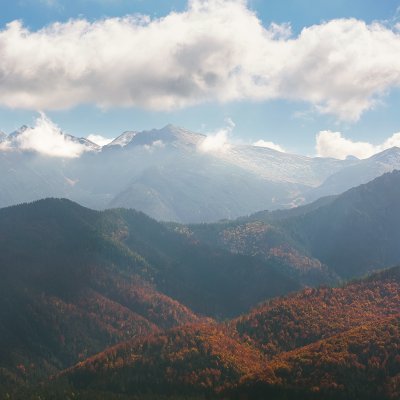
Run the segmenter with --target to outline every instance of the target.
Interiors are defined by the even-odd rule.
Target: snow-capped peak
[[[119,136],[110,143],[107,145],[103,147],[107,147],[116,146],[124,147],[131,142],[133,138],[137,135],[137,132],[135,131],[126,131]]]
[[[205,136],[197,133],[194,133],[185,129],[170,124],[160,129],[154,129],[147,131],[143,131],[139,132],[135,131],[129,131],[125,132],[105,147],[120,146],[120,147],[133,146],[149,146],[156,142],[161,142],[165,144],[170,143],[178,143],[182,145],[195,145],[201,140],[203,140]]]
[[[391,163],[394,161],[400,162],[400,148],[395,146],[376,154],[369,158],[373,160],[386,163]]]
[[[102,147],[86,138],[79,138],[68,134],[64,134],[63,132],[63,134],[66,138],[72,142],[79,144],[80,144],[86,147],[88,151],[97,151],[101,149],[101,148]]]
[[[26,130],[30,128],[26,125],[22,125],[20,128],[14,131],[8,135],[8,138],[11,139],[18,137],[20,135],[26,131]]]

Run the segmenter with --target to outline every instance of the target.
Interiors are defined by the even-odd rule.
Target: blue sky
[[[315,154],[315,135],[322,130],[339,131],[347,138],[353,141],[366,141],[377,145],[396,132],[400,132],[400,91],[395,86],[388,88],[375,106],[364,111],[359,119],[347,120],[332,114],[322,114],[316,111],[314,105],[300,99],[282,99],[262,100],[248,99],[223,102],[210,100],[198,105],[185,105],[182,109],[164,110],[150,110],[145,107],[113,105],[101,108],[94,104],[73,104],[60,110],[44,110],[51,119],[69,133],[80,136],[96,133],[109,137],[114,137],[126,130],[160,127],[172,123],[197,131],[213,132],[225,126],[228,117],[235,122],[235,127],[232,133],[234,139],[249,142],[261,139],[279,144],[289,151],[304,154]],[[35,31],[54,22],[64,22],[70,19],[82,18],[92,22],[109,17],[118,17],[138,13],[157,18],[167,15],[172,11],[181,12],[187,8],[187,2],[180,0],[165,1],[143,0],[24,0],[10,1],[1,0],[0,29],[6,29],[6,24],[14,20],[21,20],[30,31]],[[378,21],[390,27],[396,23],[397,12],[400,2],[391,0],[380,1],[372,0],[337,0],[333,1],[319,0],[284,0],[280,1],[250,0],[247,5],[256,13],[265,28],[272,23],[290,23],[293,37],[297,36],[304,27],[323,23],[338,18],[354,18],[367,22]],[[23,124],[32,124],[38,110],[32,108],[1,105],[0,110],[0,129],[9,132]]]

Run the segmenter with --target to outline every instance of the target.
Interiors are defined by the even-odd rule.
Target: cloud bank
[[[373,155],[385,150],[396,146],[400,148],[400,133],[396,133],[380,144],[376,145],[366,142],[357,142],[344,138],[340,132],[322,131],[316,135],[316,147],[317,155],[321,157],[331,157],[339,159],[344,159],[349,156],[354,156],[358,158],[363,159],[373,156]]]
[[[367,24],[357,19],[339,19],[305,28],[297,37],[293,37],[288,25],[272,25],[265,27],[244,0],[191,0],[184,12],[173,12],[163,18],[155,19],[145,16],[132,16],[94,21],[76,20],[54,24],[37,31],[31,31],[19,21],[10,22],[0,33],[0,105],[14,108],[35,109],[63,109],[86,103],[95,104],[100,107],[140,107],[158,110],[170,110],[210,101],[225,102],[240,100],[290,99],[310,102],[319,112],[332,114],[343,120],[357,120],[363,112],[373,107],[379,98],[391,89],[400,85],[400,35],[397,29],[390,29],[379,23]]]

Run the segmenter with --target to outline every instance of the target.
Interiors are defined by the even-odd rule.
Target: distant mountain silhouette
[[[29,137],[34,134],[26,125],[7,136],[0,134],[0,188],[0,207],[8,206],[49,197],[67,198],[94,209],[117,207],[133,208],[144,212],[157,220],[187,223],[192,222],[213,222],[223,219],[233,219],[265,209],[274,210],[305,204],[327,195],[337,195],[354,186],[364,183],[387,172],[400,167],[400,150],[396,148],[389,149],[366,160],[359,160],[353,157],[343,160],[295,155],[257,146],[221,143],[216,147],[212,144],[215,138],[171,125],[142,132],[126,131],[109,144],[102,147],[84,138],[73,137],[61,131],[53,133],[81,150],[72,157],[54,157],[23,147],[20,139],[28,131]]]

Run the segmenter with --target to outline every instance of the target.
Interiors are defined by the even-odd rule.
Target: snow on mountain
[[[351,159],[344,161],[334,159],[314,158],[280,152],[272,149],[248,145],[230,145],[222,152],[212,152],[214,157],[252,173],[257,174],[262,178],[275,182],[282,182],[306,185],[315,187],[321,184],[328,176],[346,166],[358,162]],[[133,131],[125,132],[108,145],[104,149],[118,145],[127,149],[137,146],[151,146],[155,144],[166,144],[192,151],[199,147],[208,136],[192,132],[182,128],[167,124],[164,128],[140,132]]]
[[[368,182],[382,175],[387,172],[391,172],[394,170],[400,170],[400,148],[396,147],[392,147],[367,159],[359,160],[328,176],[324,182],[318,187],[312,190],[306,194],[305,198],[307,202],[312,201],[324,196],[338,194],[342,193],[351,188]]]
[[[86,138],[78,138],[74,136],[66,134],[64,134],[64,136],[74,143],[76,143],[80,144],[84,146],[89,150],[87,151],[100,151],[102,147]]]
[[[53,128],[48,137],[57,139],[56,143],[65,143],[74,150],[74,157],[65,157],[60,146],[56,148],[59,155],[52,157],[47,153],[20,148],[16,151],[0,151],[0,168],[8,173],[0,176],[0,207],[46,197],[66,197],[92,208],[120,207],[135,208],[161,220],[173,220],[183,222],[213,221],[224,218],[233,218],[267,209],[272,210],[304,204],[323,196],[340,193],[394,169],[400,169],[400,148],[392,148],[365,160],[350,157],[345,160],[305,157],[256,146],[219,143],[218,146],[203,146],[210,137],[171,125],[142,132],[126,131],[109,144],[101,147],[87,139],[75,137]],[[1,134],[3,150],[11,150],[21,143],[20,134],[31,134],[28,127],[24,126],[7,136]]]
[[[45,140],[55,143],[54,136],[59,143],[58,144],[60,147],[64,144],[73,143],[77,145],[83,146],[84,151],[100,151],[102,147],[85,138],[79,138],[65,133],[60,130],[55,129],[51,130],[47,129],[47,131],[38,130],[38,127],[33,128],[23,125],[18,129],[9,134],[8,136],[4,134],[0,136],[0,141],[7,144],[7,148],[10,149],[29,150],[23,144],[27,138],[23,136],[29,136],[28,140],[30,144]]]
[[[155,129],[147,131],[138,132],[136,131],[129,131],[125,132],[108,145],[104,146],[106,148],[116,146],[124,147],[143,146],[151,146],[155,143],[172,144],[182,146],[194,146],[206,137],[204,135],[192,132],[170,124],[160,129]]]
[[[8,140],[11,141],[16,138],[20,135],[24,133],[27,129],[29,129],[27,125],[22,125],[20,128],[10,133],[7,137]]]
[[[130,143],[137,133],[136,131],[126,131],[115,139],[110,143],[105,146],[102,147],[106,148],[109,148],[114,146],[118,146],[123,147]]]
[[[342,161],[328,158],[313,158],[281,152],[267,148],[245,145],[239,146],[232,146],[226,151],[221,153],[219,157],[246,170],[257,174],[265,179],[275,182],[281,182],[301,184],[313,187],[319,186],[327,177],[336,172],[349,165],[353,165],[357,161],[351,160]]]

